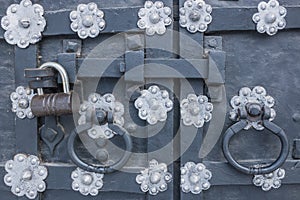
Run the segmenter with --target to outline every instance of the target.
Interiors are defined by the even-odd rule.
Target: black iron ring
[[[283,165],[287,158],[289,153],[289,146],[288,139],[284,131],[280,127],[273,123],[268,120],[263,120],[263,124],[266,129],[270,131],[274,134],[280,139],[281,143],[281,151],[279,156],[276,161],[271,164],[271,165],[264,167],[247,167],[242,165],[235,160],[232,156],[229,150],[229,143],[232,137],[237,133],[244,129],[247,125],[247,121],[246,120],[242,120],[228,128],[223,139],[223,152],[225,157],[230,164],[239,171],[244,173],[247,174],[255,175],[262,174],[267,174],[272,172],[279,168]]]
[[[122,128],[114,124],[110,124],[108,125],[114,132],[123,137],[124,141],[125,141],[126,147],[123,157],[117,162],[112,165],[108,166],[95,166],[87,163],[80,159],[76,153],[74,149],[74,142],[77,136],[78,136],[86,131],[92,127],[92,123],[86,123],[88,124],[81,125],[74,129],[71,133],[68,140],[68,152],[71,159],[78,167],[84,170],[91,172],[99,173],[103,174],[110,173],[120,170],[127,162],[131,154],[132,150],[132,141],[130,136],[125,129]]]

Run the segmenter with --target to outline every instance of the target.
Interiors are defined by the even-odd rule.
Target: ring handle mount
[[[230,119],[237,122],[226,130],[223,140],[223,152],[225,157],[231,165],[239,171],[244,173],[253,175],[266,174],[270,173],[276,170],[282,166],[287,158],[289,153],[289,146],[288,139],[284,131],[280,127],[273,123],[271,121],[275,118],[276,114],[275,110],[272,108],[275,103],[273,97],[267,95],[266,91],[262,86],[257,86],[252,90],[249,88],[242,88],[239,93],[239,96],[234,96],[231,101],[232,110],[230,113]],[[233,136],[243,130],[247,130],[252,127],[257,130],[261,131],[265,129],[269,130],[279,138],[281,142],[281,149],[279,157],[271,164],[267,166],[261,166],[249,167],[242,165],[235,160],[231,154],[229,150],[229,143]]]

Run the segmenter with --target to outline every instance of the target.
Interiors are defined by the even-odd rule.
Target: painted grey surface
[[[226,163],[221,150],[221,138],[213,150],[203,161],[207,168],[212,171],[211,188],[198,195],[185,194],[180,192],[180,167],[189,161],[202,162],[198,155],[202,139],[206,134],[208,123],[203,129],[199,129],[196,137],[192,145],[182,157],[168,167],[174,177],[167,192],[155,197],[150,197],[139,190],[139,186],[135,182],[135,174],[124,173],[120,172],[104,176],[104,186],[98,197],[85,197],[72,191],[70,174],[76,167],[72,165],[66,152],[66,142],[69,134],[74,127],[72,118],[68,116],[61,117],[60,121],[65,129],[65,136],[61,143],[56,147],[53,157],[47,147],[39,138],[37,128],[43,124],[43,120],[37,121],[25,121],[15,120],[15,116],[11,113],[9,95],[18,85],[27,83],[23,76],[23,67],[35,67],[40,63],[58,60],[58,54],[64,53],[63,46],[63,39],[78,39],[75,33],[70,30],[68,13],[80,3],[89,3],[89,0],[49,1],[43,0],[32,2],[42,4],[50,21],[42,41],[37,45],[25,50],[21,50],[5,43],[4,39],[0,39],[0,82],[1,86],[0,103],[0,163],[9,160],[16,152],[39,154],[49,168],[49,176],[47,180],[48,190],[39,197],[46,200],[79,199],[98,199],[113,200],[122,198],[135,200],[144,199],[208,199],[231,199],[247,200],[254,199],[286,199],[293,200],[299,199],[299,191],[300,177],[299,160],[294,160],[290,154],[289,159],[285,165],[286,176],[280,189],[264,192],[251,184],[252,177],[239,173]],[[300,113],[300,105],[298,101],[300,95],[299,84],[299,77],[300,71],[299,60],[300,38],[298,29],[300,25],[298,20],[299,0],[281,0],[280,3],[288,8],[287,23],[287,29],[272,37],[259,34],[255,31],[255,25],[252,21],[252,16],[256,11],[256,6],[260,1],[247,0],[231,1],[206,0],[206,2],[217,8],[212,14],[213,20],[206,34],[189,35],[203,45],[203,35],[221,36],[226,59],[225,81],[227,100],[236,94],[242,86],[252,87],[258,85],[264,86],[275,99],[277,116],[274,122],[287,132],[291,145],[299,135],[300,122],[293,116]],[[111,1],[101,0],[95,1],[100,9],[107,10],[107,28],[98,38],[82,40],[82,51],[77,60],[85,58],[94,47],[117,32],[135,28],[138,17],[135,12],[145,3],[140,0],[115,0]],[[231,151],[238,160],[247,162],[258,161],[265,161],[276,158],[279,152],[279,142],[276,137],[270,134],[263,134],[253,131],[248,131],[235,136],[231,144]],[[178,115],[180,110],[173,110],[170,114],[165,129],[167,133],[161,134],[148,140],[147,145],[141,140],[133,140],[135,151],[146,152],[160,147],[173,138],[180,122]],[[112,91],[112,86],[122,74],[112,66],[112,70],[117,75],[110,78],[103,79],[99,88],[99,93],[107,93]],[[122,38],[110,46],[103,58],[110,58],[112,54],[125,53],[126,45]],[[171,45],[189,58],[202,59],[199,55],[176,43],[169,42],[164,45]],[[178,1],[164,1],[166,5],[170,6],[174,5],[174,28],[183,33],[188,33],[185,29],[178,28]],[[173,55],[147,49],[145,59],[156,58],[177,58]],[[0,179],[0,199],[17,199],[10,192]],[[205,87],[202,79],[190,79],[198,95],[206,92]],[[18,0],[8,1],[1,0],[0,16],[4,16],[7,7],[12,3],[18,3]],[[169,87],[181,90],[179,81],[169,79],[165,81]],[[90,157],[78,140],[78,150],[81,156],[86,158]],[[146,158],[134,160],[137,165],[142,167],[147,165]],[[233,123],[228,119],[224,126],[224,131]],[[4,170],[0,166],[0,176],[4,177]],[[133,118],[138,118],[137,113],[132,113]],[[147,38],[146,43],[152,42],[152,38]],[[188,130],[181,130],[181,134],[185,134]],[[120,61],[124,61],[124,56],[120,56]],[[152,79],[145,82],[158,82]],[[125,96],[125,86],[124,93],[119,95]],[[175,149],[181,145],[176,144]],[[56,23],[59,18],[61,23]]]

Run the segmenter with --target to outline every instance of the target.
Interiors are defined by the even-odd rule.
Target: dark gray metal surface
[[[175,22],[170,27],[193,38],[201,45],[215,50],[209,53],[217,62],[225,78],[226,94],[228,102],[243,86],[252,87],[258,85],[264,86],[275,99],[277,116],[274,122],[286,132],[291,146],[288,160],[284,165],[286,176],[280,189],[264,192],[252,185],[252,178],[237,171],[227,164],[223,155],[221,138],[210,153],[202,161],[213,174],[210,189],[198,195],[181,193],[180,182],[180,167],[189,161],[200,162],[199,152],[203,139],[206,134],[209,124],[199,130],[191,146],[181,157],[168,167],[174,178],[166,192],[153,197],[141,192],[135,181],[136,174],[120,172],[106,175],[104,179],[104,186],[97,197],[84,197],[80,193],[72,191],[70,174],[75,168],[67,154],[67,137],[74,128],[74,122],[71,116],[63,116],[57,119],[64,128],[64,136],[52,151],[40,138],[38,130],[46,120],[18,120],[10,110],[9,95],[17,86],[27,84],[23,69],[33,68],[45,62],[56,61],[65,66],[70,76],[71,83],[74,83],[76,71],[84,59],[95,46],[117,33],[134,29],[141,35],[136,25],[138,19],[137,12],[145,2],[141,0],[94,0],[105,13],[106,27],[98,38],[80,41],[70,28],[69,13],[80,3],[89,3],[89,0],[57,0],[53,1],[33,0],[45,8],[45,17],[48,23],[42,41],[24,50],[8,45],[3,38],[4,31],[0,29],[0,88],[0,177],[5,176],[4,162],[12,158],[15,153],[27,153],[39,155],[48,168],[47,189],[39,198],[44,200],[83,199],[103,199],[107,200],[124,199],[164,199],[187,200],[196,199],[219,200],[230,199],[249,200],[280,199],[298,200],[300,195],[299,122],[300,105],[298,101],[300,94],[299,85],[300,65],[300,47],[299,22],[300,4],[298,0],[283,0],[279,1],[288,9],[287,28],[272,37],[256,33],[252,17],[260,0],[247,0],[229,1],[207,0],[213,7],[213,21],[205,34],[190,34],[184,29],[178,27],[178,7],[182,6],[184,0],[164,0],[165,5],[173,8]],[[97,65],[104,65],[109,62],[113,62],[97,89],[100,94],[111,92],[118,79],[125,73],[120,68],[125,62],[126,70],[135,65],[154,62],[170,66],[182,72],[191,82],[196,94],[207,94],[207,86],[202,79],[209,79],[209,61],[202,57],[202,48],[196,53],[188,46],[183,46],[183,34],[172,38],[160,37],[161,46],[170,46],[184,57],[197,64],[202,71],[201,77],[188,70],[189,64],[172,54],[155,50],[147,49],[145,52],[122,39],[111,44],[106,54],[101,59],[89,54],[89,61],[97,70]],[[242,163],[267,162],[276,158],[280,151],[280,143],[277,137],[266,131],[259,133],[252,130],[238,134],[231,140],[230,149],[234,157]],[[158,77],[162,74],[146,66],[143,72],[136,74],[127,74],[123,93],[117,98],[125,100],[128,88],[136,83],[150,83],[161,84],[179,92],[181,98],[185,98],[187,94],[178,78],[172,74],[167,77]],[[133,139],[134,152],[152,151],[166,145],[176,134],[180,123],[179,110],[176,109],[169,113],[167,124],[160,134],[145,140]],[[0,178],[0,199],[22,199],[12,195]],[[204,37],[218,37],[222,48],[204,44]],[[6,9],[10,4],[20,2],[15,0],[1,0],[0,15],[5,15]],[[150,158],[131,159],[141,169],[148,164],[146,160]],[[157,37],[141,38],[146,44],[137,44],[142,46],[157,42]],[[78,140],[78,150],[86,159],[90,156]],[[83,82],[97,79],[91,72],[83,75]],[[79,41],[78,47],[66,47],[66,40]],[[180,151],[180,147],[186,142],[182,140],[174,144],[174,151]],[[134,110],[129,117],[134,121],[142,124]],[[188,128],[181,126],[180,134],[188,134],[193,127]],[[213,100],[218,101],[220,91],[211,94]],[[144,128],[145,136],[156,130],[151,128]],[[89,85],[86,83],[84,95],[89,96]],[[224,131],[233,123],[227,118]],[[115,55],[124,55],[117,59],[110,59]],[[295,138],[294,153],[292,157],[293,145]],[[217,80],[211,80],[213,86]],[[169,152],[172,157],[176,152]],[[130,109],[135,110],[132,104]]]

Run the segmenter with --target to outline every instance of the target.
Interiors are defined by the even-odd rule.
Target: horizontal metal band
[[[232,186],[237,185],[252,185],[253,176],[244,174],[236,170],[227,163],[223,162],[212,162],[204,161],[203,162],[209,170],[213,173],[213,177],[210,181],[212,186],[224,186],[228,185]],[[76,167],[75,166],[67,165],[60,166],[57,164],[50,164],[48,167],[46,163],[48,170],[48,176],[46,180],[47,188],[49,190],[71,190],[71,186],[72,180],[70,176],[72,172]],[[137,174],[131,173],[116,172],[111,174],[105,175],[105,182],[104,186],[100,191],[107,192],[111,191],[126,192],[130,193],[143,194],[140,190],[138,184],[136,188],[127,186],[131,184],[114,184],[119,180],[126,180],[135,184],[135,178]],[[282,166],[286,171],[286,177],[282,181],[282,185],[295,184],[300,184],[300,166],[299,161],[289,160]],[[10,191],[10,188],[8,187],[1,181],[0,184],[0,190]],[[4,177],[6,173],[3,165],[0,165],[0,177]],[[63,181],[57,181],[59,180],[65,180]]]
[[[140,194],[144,194],[140,189],[138,184],[135,183],[135,178],[137,174],[133,173],[115,172],[116,173],[108,174],[104,175],[104,185],[100,192],[108,192],[112,191],[130,193]],[[48,168],[48,176],[45,181],[47,186],[46,193],[48,189],[49,190],[72,190],[72,181],[71,174],[73,170],[75,170],[76,166],[64,164],[60,165],[56,163],[57,164],[49,164],[45,163],[47,164],[43,164]],[[5,186],[3,181],[0,181],[0,190],[5,191],[10,191],[10,187]],[[0,165],[0,177],[4,177],[6,173],[3,165]],[[127,184],[116,184],[116,182],[120,181],[120,183],[125,180],[129,183]],[[132,187],[132,185],[136,185],[136,187]]]
[[[231,186],[238,185],[252,185],[252,181],[253,177],[252,175],[247,175],[240,172],[227,163],[223,162],[215,162],[203,161],[203,162],[209,170],[213,172],[213,177],[210,181],[212,185],[218,186],[231,185]],[[282,184],[300,184],[300,162],[296,160],[289,160],[285,162],[285,164],[280,168],[282,168],[286,170],[286,175],[284,179],[282,179]],[[246,165],[250,163],[248,162],[240,162]],[[252,161],[255,162],[259,162],[257,161]],[[272,162],[271,160],[270,163]]]
[[[106,27],[101,33],[109,33],[122,32],[134,29],[138,30],[137,25],[138,18],[137,14],[140,7],[133,7],[129,8],[119,8],[101,9],[105,13]],[[47,22],[46,29],[42,34],[45,36],[68,35],[74,35],[78,33],[73,32],[70,27],[71,23],[69,17],[71,10],[65,10],[63,11],[59,11],[45,12],[44,16]],[[0,32],[0,38],[3,38],[4,31],[1,27]]]
[[[256,25],[252,20],[252,15],[258,12],[256,7],[232,7],[230,8],[214,7],[212,12],[213,22],[209,26],[207,33],[211,32],[224,31],[238,31],[255,30]],[[138,20],[138,15],[137,17],[138,10],[142,7],[131,7],[129,8],[116,8],[102,9],[105,13],[106,27],[102,33],[109,33],[126,32],[130,30],[143,31],[138,29],[136,24]],[[71,30],[70,26],[71,22],[69,16],[71,10],[66,10],[60,11],[45,12],[45,16],[47,23],[47,27],[43,34],[45,36],[68,35],[75,35],[76,33]],[[300,23],[299,19],[300,7],[290,7],[286,6],[288,15],[287,13],[286,19],[287,23],[286,29],[293,29],[300,28]],[[0,38],[3,38],[4,30],[0,28]],[[178,20],[178,16],[174,18]]]
[[[145,59],[144,70],[144,77],[147,78],[198,78],[207,79],[209,71],[209,63],[208,59]],[[121,63],[125,63],[123,59],[84,59],[78,60],[78,66],[80,66],[79,72],[77,78],[98,78],[99,76],[104,77],[115,78],[119,78],[125,74],[121,73],[119,67]]]
[[[213,22],[209,25],[208,30],[207,32],[228,31],[237,31],[256,30],[256,24],[252,21],[252,17],[254,14],[258,12],[257,7],[253,7],[249,8],[245,7],[247,8],[213,8],[212,16],[213,18]],[[300,28],[300,21],[298,20],[300,11],[300,7],[292,7],[284,6],[287,10],[287,15],[285,18],[287,22],[287,25],[285,29],[293,29]]]

